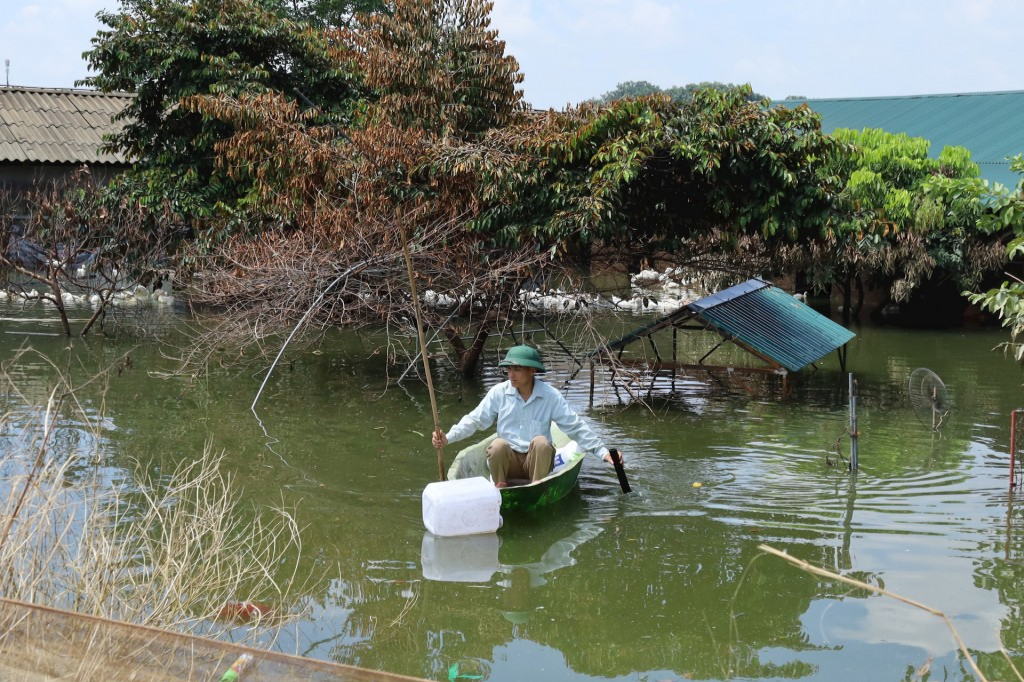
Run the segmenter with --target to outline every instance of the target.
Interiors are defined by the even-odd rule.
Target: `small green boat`
[[[564,497],[576,486],[585,453],[579,451],[575,443],[553,424],[552,429],[552,438],[557,451],[567,458],[566,463],[556,469],[545,478],[535,482],[509,486],[501,490],[501,511],[524,510],[535,510],[551,504]],[[493,434],[487,438],[460,451],[449,468],[447,475],[448,480],[452,480],[482,476],[489,479],[489,472],[486,465],[486,448],[497,436]]]

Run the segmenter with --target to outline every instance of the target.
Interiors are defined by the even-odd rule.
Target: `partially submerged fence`
[[[144,626],[139,626],[0,598],[0,680],[42,682],[50,680],[133,680],[137,682],[157,682],[237,680],[241,682],[304,681],[347,682],[426,682],[415,678],[250,648]],[[251,663],[241,677],[226,674],[242,655],[252,656]]]

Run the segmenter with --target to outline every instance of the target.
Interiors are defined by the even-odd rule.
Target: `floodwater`
[[[166,376],[174,366],[152,342],[54,337],[42,309],[5,306],[0,324],[0,359],[29,344],[81,381],[114,364],[109,380],[83,388],[79,399],[101,427],[98,443],[73,424],[65,424],[64,453],[98,447],[107,467],[129,471],[134,460],[157,468],[200,456],[205,445],[226,453],[225,464],[249,501],[291,508],[302,529],[301,574],[310,576],[288,607],[305,613],[274,645],[285,652],[438,680],[485,679],[493,682],[599,680],[911,680],[925,664],[931,679],[974,679],[945,623],[936,616],[892,598],[807,573],[758,549],[760,544],[945,612],[989,680],[1013,677],[999,650],[1024,664],[1024,519],[1008,485],[1011,412],[1024,405],[1022,370],[994,348],[1006,335],[998,331],[907,331],[858,327],[847,358],[858,387],[859,471],[849,472],[848,378],[832,355],[802,378],[788,401],[753,390],[721,390],[703,377],[687,377],[652,395],[647,406],[622,404],[604,388],[590,408],[587,376],[579,376],[567,392],[606,441],[624,450],[633,494],[622,495],[613,470],[599,461],[585,461],[578,491],[541,516],[509,516],[497,535],[436,539],[425,532],[420,514],[423,487],[437,478],[436,453],[428,442],[433,419],[426,388],[414,381],[386,388],[387,367],[365,338],[330,337],[320,350],[277,367],[253,412],[249,410],[267,368],[221,369],[190,379]],[[477,382],[442,374],[435,379],[442,422],[447,429],[501,377],[491,368]],[[937,433],[911,406],[907,379],[918,366],[932,370],[945,382],[950,408]],[[23,395],[6,395],[5,411],[15,413],[48,396],[54,369],[38,355],[28,353],[9,369]],[[565,379],[570,366],[546,343],[555,384]]]

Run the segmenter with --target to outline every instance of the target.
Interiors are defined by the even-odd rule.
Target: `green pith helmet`
[[[521,345],[510,348],[506,354],[505,358],[499,362],[499,367],[517,366],[535,368],[538,374],[546,372],[539,351],[529,346]]]

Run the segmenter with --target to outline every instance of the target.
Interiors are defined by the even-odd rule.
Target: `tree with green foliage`
[[[592,100],[595,104],[609,104],[620,99],[644,97],[651,95],[662,94],[662,88],[654,84],[647,81],[642,80],[640,81],[627,81],[619,83],[615,88]]]
[[[747,86],[743,86],[718,82],[709,82],[693,83],[682,86],[674,86],[664,89],[647,81],[627,81],[618,84],[614,89],[591,101],[597,104],[608,104],[621,99],[643,97],[660,94],[668,95],[673,101],[684,103],[690,101],[698,91],[712,89],[722,92],[727,92],[743,90],[747,99],[751,101],[760,101],[768,98],[753,91]]]
[[[412,308],[403,258],[402,231],[407,233],[420,290],[440,291],[453,302],[448,308],[425,307],[427,326],[450,343],[457,368],[472,373],[489,334],[507,320],[521,282],[543,266],[539,255],[511,253],[465,231],[463,222],[477,211],[480,188],[462,173],[436,174],[429,160],[448,148],[478,149],[489,133],[518,123],[525,116],[518,65],[490,25],[491,3],[480,0],[394,0],[387,12],[364,17],[335,36],[352,50],[354,65],[369,95],[353,118],[336,124],[313,119],[314,114],[279,94],[207,95],[190,98],[184,106],[237,132],[216,144],[220,173],[247,181],[256,217],[280,221],[282,228],[259,235],[237,234],[219,247],[206,262],[207,275],[195,288],[201,299],[227,311],[221,326],[202,342],[207,349],[235,332],[236,345],[265,347],[250,331],[284,332],[299,320],[309,320],[310,328],[380,326],[395,330],[389,353],[416,355],[401,339],[409,339]]]
[[[681,87],[676,85],[663,91],[676,102],[689,102],[698,92],[710,89],[725,93],[730,92],[742,91],[747,100],[754,102],[768,99],[767,97],[750,89],[750,85],[738,85],[730,83],[704,81],[699,83],[691,83]]]
[[[1017,362],[1024,362],[1024,280],[1020,275],[1006,273],[1007,279],[998,287],[982,292],[964,292],[972,302],[997,316],[1004,327],[1010,330],[1012,340],[1002,346]],[[993,224],[990,230],[998,227],[1013,229],[1013,237],[1007,245],[1006,256],[1011,261],[1024,254],[1024,155],[1019,154],[1010,160],[1010,169],[1023,175],[1013,190],[999,192],[995,200],[989,204],[986,219]]]
[[[993,202],[999,201],[999,188],[992,188],[980,178],[979,167],[971,160],[969,151],[961,147],[945,147],[936,158],[929,157],[930,141],[875,129],[855,130],[839,129],[832,136],[858,150],[855,154],[840,159],[842,167],[836,171],[849,177],[842,194],[847,218],[833,227],[822,244],[812,245],[807,271],[819,289],[828,290],[834,283],[844,291],[844,314],[859,314],[865,286],[882,288],[885,294],[877,309],[891,302],[906,302],[927,283],[933,287],[948,280],[957,291],[977,286],[983,274],[997,272],[1004,261],[1002,237],[1013,225],[992,220]],[[855,302],[852,295],[855,288],[860,294]]]
[[[315,27],[325,28],[336,28],[351,27],[358,19],[359,15],[366,16],[387,11],[387,0],[279,0],[294,18]]]
[[[233,134],[235,127],[182,104],[191,97],[209,95],[237,96],[276,93],[317,112],[317,123],[342,124],[352,119],[358,103],[366,94],[359,82],[350,48],[290,14],[288,9],[313,13],[317,3],[302,3],[290,9],[279,0],[123,0],[118,12],[100,12],[98,18],[107,28],[98,32],[85,56],[94,74],[80,83],[106,91],[127,91],[137,95],[119,117],[127,124],[107,145],[134,161],[134,171],[121,178],[121,192],[155,206],[168,202],[176,212],[208,232],[197,236],[212,238],[208,227],[213,216],[243,212],[231,229],[246,222],[241,200],[251,188],[228,175],[217,172],[215,145]]]
[[[469,227],[499,243],[520,248],[548,248],[560,255],[579,253],[597,245],[628,254],[664,254],[693,263],[702,258],[700,267],[770,268],[768,244],[820,237],[839,218],[834,214],[845,178],[826,174],[827,168],[840,168],[848,146],[821,133],[819,117],[807,108],[787,109],[748,100],[749,87],[733,91],[702,90],[688,103],[677,103],[664,96],[619,100],[605,107],[589,106],[535,117],[519,129],[495,131],[487,141],[489,154],[476,149],[454,150],[438,159],[440,172],[476,172],[486,203]],[[736,250],[757,247],[757,266]],[[728,253],[744,266],[724,266]]]

